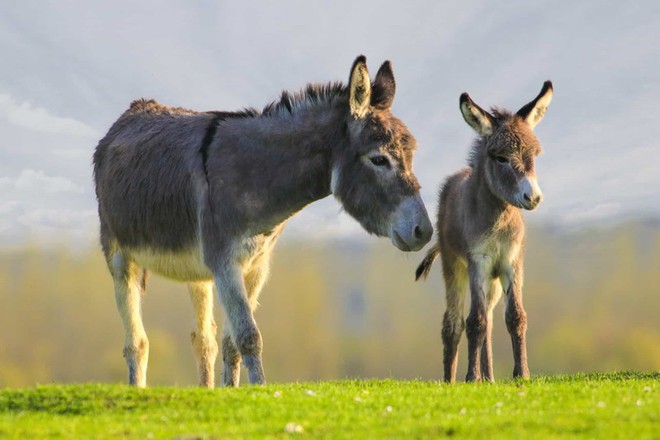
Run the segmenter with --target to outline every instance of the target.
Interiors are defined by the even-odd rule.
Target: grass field
[[[481,438],[660,438],[660,373],[612,373],[570,376],[538,377],[526,382],[502,381],[495,384],[455,384],[450,386],[435,382],[379,380],[285,384],[212,390],[162,387],[139,390],[123,385],[50,385],[27,389],[0,389],[0,438],[183,438],[188,439],[302,436],[337,438],[405,437],[426,438],[447,436]]]

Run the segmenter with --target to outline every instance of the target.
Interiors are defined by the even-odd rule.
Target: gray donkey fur
[[[504,291],[505,295],[505,321],[513,343],[514,365],[513,377],[529,378],[526,350],[526,315],[522,303],[524,224],[520,208],[532,210],[540,203],[542,196],[535,174],[535,158],[541,151],[541,147],[532,130],[542,119],[552,97],[552,84],[547,80],[538,96],[514,114],[495,108],[491,114],[477,106],[465,92],[460,98],[460,108],[466,122],[480,135],[472,149],[468,167],[449,177],[445,182],[440,192],[437,224],[438,240],[417,269],[416,278],[426,277],[435,258],[440,254],[446,290],[447,309],[444,315],[442,334],[444,349],[444,381],[451,382],[455,381],[457,362],[458,346],[462,332],[466,328],[468,343],[468,368],[466,381],[493,380],[491,337],[493,308]],[[470,313],[464,323],[464,295],[468,284],[471,295]]]
[[[365,57],[359,56],[353,64],[348,87],[341,84],[311,85],[294,95],[284,91],[280,100],[259,111],[251,109],[240,112],[200,112],[164,106],[152,100],[135,100],[99,143],[94,154],[94,172],[100,219],[101,244],[114,281],[116,301],[126,332],[124,354],[128,367],[130,384],[145,387],[149,345],[141,317],[141,296],[144,292],[146,269],[188,284],[197,324],[192,336],[202,386],[214,387],[214,365],[218,350],[213,309],[214,286],[227,319],[222,334],[223,384],[238,386],[241,359],[247,368],[251,384],[265,384],[262,362],[262,339],[253,316],[260,291],[266,280],[271,252],[288,218],[310,203],[333,193],[348,213],[358,220],[369,233],[388,237],[402,251],[420,250],[431,238],[433,229],[419,194],[419,186],[411,167],[416,141],[404,124],[390,112],[396,86],[390,63],[385,61],[372,84],[368,74]]]

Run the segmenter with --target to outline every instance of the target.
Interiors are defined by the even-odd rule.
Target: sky
[[[346,81],[355,56],[366,54],[372,78],[382,61],[392,60],[398,88],[392,111],[406,123],[419,142],[414,166],[430,216],[435,217],[437,188],[446,176],[465,165],[474,134],[459,115],[458,96],[466,90],[481,107],[501,106],[515,111],[536,96],[547,78],[554,82],[554,100],[535,132],[544,148],[535,168],[545,199],[538,209],[526,214],[526,220],[570,228],[638,217],[660,217],[660,134],[656,106],[660,99],[660,1],[488,1],[280,1],[276,2],[142,1],[85,2],[81,0],[25,1],[3,4],[0,23],[0,244],[15,244],[31,241],[86,245],[96,240],[98,225],[90,159],[98,141],[132,100],[140,97],[153,98],[165,104],[201,110],[235,110],[250,106],[259,108],[278,98],[282,90],[297,90],[309,82]],[[285,239],[328,238],[366,236],[355,221],[349,218],[331,196],[308,207],[288,223]]]

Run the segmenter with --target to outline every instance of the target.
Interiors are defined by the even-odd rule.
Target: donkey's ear
[[[489,113],[481,108],[475,103],[472,100],[466,92],[460,95],[460,109],[465,120],[478,134],[485,136],[489,136],[493,134],[494,118]]]
[[[371,83],[366,64],[366,56],[360,55],[355,60],[352,67],[349,82],[349,102],[351,114],[356,118],[360,119],[366,116],[369,110],[371,95]]]
[[[551,81],[546,81],[543,85],[542,89],[538,96],[532,101],[521,108],[517,113],[517,115],[524,119],[533,129],[543,118],[547,108],[552,100],[553,88]]]
[[[376,108],[384,110],[391,108],[395,93],[396,86],[392,67],[390,61],[385,61],[378,70],[373,85],[373,89],[371,99],[371,105]]]

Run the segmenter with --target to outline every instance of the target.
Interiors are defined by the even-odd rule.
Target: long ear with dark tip
[[[551,81],[546,81],[543,85],[542,89],[538,96],[532,101],[521,108],[516,114],[523,119],[533,128],[542,120],[547,108],[552,100],[553,88]]]
[[[484,110],[475,103],[472,100],[466,92],[460,95],[460,109],[465,120],[478,134],[485,136],[489,136],[493,134],[494,119],[488,112]]]
[[[352,67],[349,82],[349,102],[351,114],[356,118],[362,118],[368,114],[371,97],[371,83],[366,64],[366,56],[360,55],[355,60]]]
[[[381,66],[378,71],[373,84],[371,99],[371,105],[374,107],[382,110],[391,108],[395,93],[396,86],[392,67],[390,61],[385,61]]]

